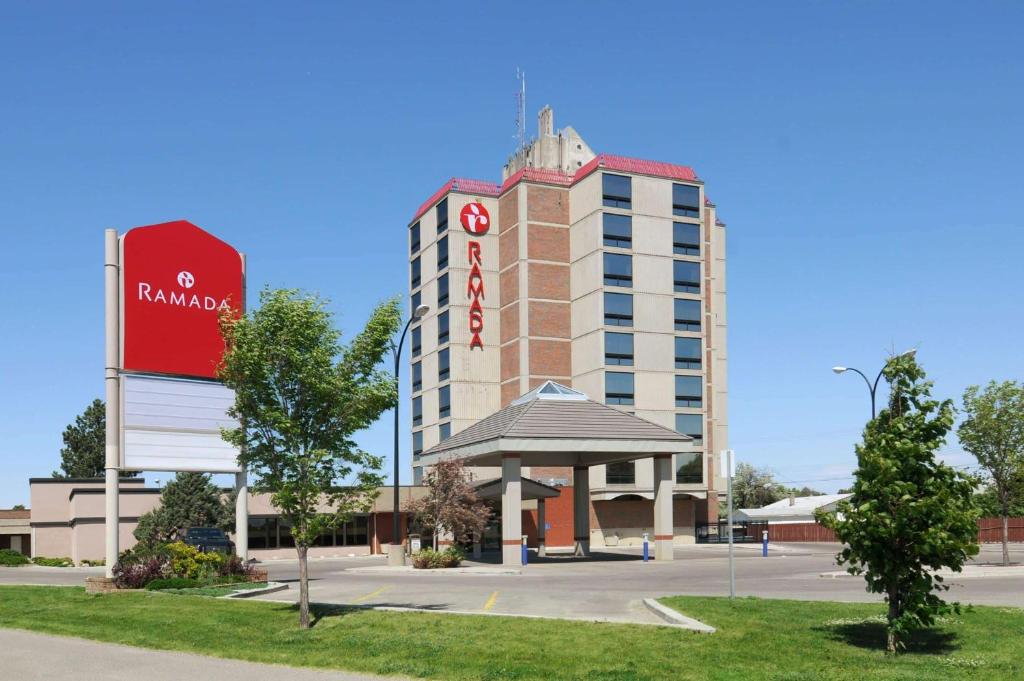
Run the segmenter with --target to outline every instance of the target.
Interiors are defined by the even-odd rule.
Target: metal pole
[[[235,474],[236,503],[235,508],[235,519],[236,555],[243,561],[248,561],[248,509],[247,500],[248,494],[247,473],[244,468]]]
[[[105,571],[107,578],[113,578],[113,568],[119,556],[119,513],[120,417],[119,370],[120,366],[119,262],[119,244],[117,230],[107,228],[105,235],[105,419]]]
[[[404,550],[401,549],[400,509],[399,460],[399,421],[400,387],[399,375],[400,371],[400,359],[405,337],[412,322],[416,318],[414,313],[407,322],[403,330],[397,346],[392,345],[394,356],[394,370],[396,394],[396,402],[394,410],[393,483],[393,516],[392,539],[388,554],[388,565],[404,565],[405,561]]]
[[[727,459],[727,501],[728,509],[727,514],[728,530],[729,560],[729,577],[730,599],[735,598],[735,581],[734,558],[733,533],[733,483],[732,479],[733,463],[733,451],[730,449],[725,452]]]

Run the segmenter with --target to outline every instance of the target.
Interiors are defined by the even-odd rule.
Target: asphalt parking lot
[[[422,609],[446,612],[552,617],[655,624],[662,622],[642,604],[642,599],[676,594],[728,596],[727,546],[677,546],[674,562],[642,562],[639,550],[601,551],[588,561],[559,556],[532,562],[518,574],[454,573],[443,571],[364,571],[356,568],[385,568],[385,556],[310,560],[311,600],[321,603]],[[736,591],[739,596],[840,601],[882,601],[880,596],[865,592],[862,577],[821,577],[839,570],[834,559],[838,544],[792,544],[771,546],[768,558],[761,557],[759,546],[736,546]],[[1024,607],[1024,568],[1016,566],[1008,574],[983,566],[999,561],[999,545],[985,545],[969,574],[950,578],[948,598],[963,603]],[[19,583],[81,585],[87,575],[102,574],[102,568],[32,568],[0,568],[0,583]],[[293,601],[297,600],[297,560],[265,562],[271,579],[291,584],[288,590],[264,596],[268,600]],[[1024,543],[1012,547],[1012,560],[1024,564]],[[469,565],[488,566],[486,561]]]

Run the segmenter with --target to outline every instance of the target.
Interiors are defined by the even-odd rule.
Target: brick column
[[[573,507],[575,556],[590,556],[590,526],[589,509],[590,505],[589,484],[589,475],[588,468],[584,466],[573,466]]]
[[[519,454],[502,454],[502,495],[501,499],[502,517],[502,564],[509,565],[522,566],[522,533],[521,468],[521,462]]]
[[[673,560],[673,538],[674,534],[672,454],[661,454],[654,457],[654,486],[655,492],[654,515],[654,529],[655,559],[659,561]]]

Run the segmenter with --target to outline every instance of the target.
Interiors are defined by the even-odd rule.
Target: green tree
[[[218,527],[226,531],[233,531],[235,522],[234,509],[234,493],[225,493],[214,484],[208,474],[193,472],[180,472],[162,489],[160,504],[157,508],[140,516],[134,536],[142,544],[151,546],[176,540],[180,532],[190,527]]]
[[[74,423],[67,426],[62,435],[64,446],[60,451],[61,461],[61,471],[53,471],[52,478],[81,478],[102,477],[105,473],[105,402],[96,398],[81,414],[77,416]],[[123,473],[122,475],[133,476],[138,473]]]
[[[376,307],[365,329],[344,346],[322,299],[293,290],[262,290],[259,308],[240,317],[226,311],[220,321],[226,348],[219,375],[236,394],[231,413],[244,427],[223,432],[225,439],[240,448],[239,462],[254,474],[253,491],[269,493],[273,504],[290,523],[300,566],[300,627],[309,628],[307,549],[318,536],[349,519],[353,513],[368,510],[383,479],[377,474],[383,460],[357,448],[352,435],[372,424],[383,412],[397,404],[397,386],[393,375],[379,367],[400,324],[400,309],[396,299]]]
[[[22,504],[16,504],[11,507],[11,510],[26,510],[26,507]]]
[[[445,460],[431,467],[423,479],[428,491],[426,496],[408,503],[406,509],[418,524],[431,531],[433,538],[433,548],[437,550],[439,537],[444,534],[450,534],[455,543],[468,543],[481,536],[493,511],[479,498],[471,476],[461,460]]]
[[[997,382],[991,381],[983,390],[977,386],[969,386],[963,396],[963,410],[966,415],[957,432],[961,445],[977,459],[988,484],[998,503],[998,514],[1002,519],[1002,565],[1009,565],[1008,532],[1008,520],[1011,510],[1020,499],[1024,482],[1024,386],[1013,381]]]
[[[853,574],[864,574],[869,592],[884,594],[888,604],[886,649],[892,654],[904,646],[905,636],[914,628],[931,626],[936,615],[949,609],[938,593],[949,588],[935,572],[943,568],[960,571],[966,560],[977,553],[977,513],[972,499],[974,480],[937,460],[935,454],[953,426],[954,410],[951,401],[931,400],[931,384],[912,355],[890,358],[883,371],[890,388],[889,406],[865,427],[862,443],[856,446],[858,462],[851,498],[839,504],[836,514],[819,514],[819,521],[833,529],[846,546],[836,558]]]
[[[756,468],[752,465],[747,463],[737,463],[733,480],[733,498],[734,508],[760,508],[783,498],[784,489],[775,482],[773,473],[767,468]]]

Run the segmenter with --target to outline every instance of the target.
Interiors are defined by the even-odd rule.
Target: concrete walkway
[[[58,637],[11,629],[0,629],[0,648],[3,652],[3,678],[24,681],[78,681],[82,679],[93,681],[179,681],[183,679],[216,679],[220,681],[375,681],[401,678],[313,670],[251,663],[176,652],[170,652],[103,643],[74,638]]]

